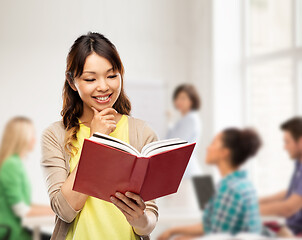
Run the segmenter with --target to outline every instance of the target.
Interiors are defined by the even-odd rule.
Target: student
[[[118,138],[129,143],[140,151],[144,145],[157,140],[156,134],[142,121],[129,116],[131,108],[130,103],[124,91],[123,84],[124,69],[118,53],[114,45],[103,35],[90,32],[79,37],[72,46],[67,57],[66,78],[63,91],[63,108],[61,112],[62,120],[54,123],[46,129],[43,135],[42,148],[43,155],[42,164],[45,174],[52,208],[57,215],[57,219],[52,239],[76,239],[131,240],[143,238],[149,240],[149,235],[155,227],[158,216],[157,206],[154,200],[145,203],[139,195],[130,192],[118,193],[111,198],[112,203],[107,202],[72,190],[73,185],[83,142],[85,138],[89,138],[95,131]]]
[[[281,125],[281,129],[283,130],[284,146],[290,157],[294,160],[295,168],[290,184],[288,189],[281,192],[277,194],[260,199],[260,210],[262,215],[275,216],[285,217],[287,219],[286,224],[295,235],[302,235],[302,117],[294,117]]]
[[[35,134],[33,125],[30,119],[23,117],[15,117],[8,122],[5,128],[0,148],[0,225],[5,226],[10,230],[10,240],[26,240],[32,238],[32,233],[21,226],[21,219],[26,216],[53,215],[50,206],[32,205],[31,202],[31,186],[24,166],[23,161],[27,154],[32,151],[35,145]],[[0,239],[3,239],[5,234],[4,231],[0,231]],[[47,235],[43,235],[43,239],[47,239]]]
[[[177,87],[174,92],[173,97],[174,105],[176,109],[180,112],[181,118],[175,123],[173,127],[169,129],[166,138],[180,138],[185,140],[191,143],[197,143],[199,142],[201,130],[200,121],[198,110],[200,109],[200,98],[197,91],[193,85],[189,84],[182,84]],[[185,173],[185,177],[191,177],[195,175],[200,175],[201,171],[194,151],[193,154],[188,165]]]
[[[206,206],[203,216],[202,224],[198,224],[191,226],[177,227],[169,229],[160,236],[157,240],[165,240],[176,235],[180,235],[180,239],[190,239],[193,237],[214,233],[227,233],[236,235],[241,232],[261,234],[261,224],[257,198],[256,193],[250,181],[247,179],[246,172],[239,169],[248,159],[256,154],[261,144],[259,137],[253,130],[247,129],[241,130],[234,128],[229,128],[217,135],[208,149],[206,160],[207,164],[215,165],[218,169],[223,177],[218,186],[217,191]]]

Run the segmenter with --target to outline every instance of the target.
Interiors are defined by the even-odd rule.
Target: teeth
[[[96,99],[103,101],[107,100],[109,97],[109,95],[105,97],[96,97]]]

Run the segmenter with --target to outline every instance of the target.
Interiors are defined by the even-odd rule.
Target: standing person
[[[22,227],[21,222],[23,217],[45,215],[54,215],[49,206],[35,205],[31,204],[31,188],[29,179],[23,161],[27,154],[33,150],[36,143],[34,127],[30,119],[23,117],[13,117],[7,124],[4,130],[0,148],[0,225],[5,226],[10,230],[10,240],[26,240],[32,238],[32,232]],[[5,233],[0,230],[0,239],[4,238]],[[47,235],[42,238],[47,240]]]
[[[49,191],[51,205],[57,216],[57,220],[52,238],[57,240],[66,239],[85,239],[122,240],[149,239],[149,235],[155,227],[158,216],[158,209],[154,200],[145,202],[139,195],[129,192],[123,194],[117,192],[111,199],[112,203],[101,200],[72,190],[84,139],[89,137],[95,132],[107,134],[129,143],[140,151],[145,145],[158,139],[156,134],[142,121],[129,116],[131,108],[131,104],[124,91],[123,84],[124,68],[115,46],[103,35],[90,32],[79,37],[72,46],[67,57],[66,77],[63,92],[63,108],[61,112],[62,120],[54,123],[46,129],[43,135],[42,150],[43,154],[42,163]]]
[[[189,84],[182,84],[175,89],[173,96],[174,105],[176,109],[180,112],[181,118],[175,123],[173,127],[169,129],[166,138],[180,138],[185,140],[190,143],[199,142],[201,131],[201,127],[199,115],[198,111],[201,105],[200,98],[197,91],[193,85]],[[196,175],[200,175],[201,171],[198,164],[198,160],[194,151],[188,165],[185,173],[185,177],[190,177]]]
[[[175,209],[181,209],[185,212],[197,213],[199,210],[198,204],[191,177],[201,174],[201,171],[196,154],[200,137],[201,129],[201,124],[199,116],[199,112],[201,101],[196,88],[190,84],[182,84],[176,88],[173,94],[173,100],[175,108],[179,111],[181,117],[167,132],[166,138],[180,138],[192,143],[197,143],[197,146],[193,152],[185,172],[184,177],[179,186],[177,193],[160,199],[159,205],[172,211]]]
[[[289,187],[287,190],[284,190],[274,195],[265,197],[260,200],[260,208],[262,216],[263,215],[285,217],[287,227],[296,235],[302,236],[302,117],[295,117],[285,122],[281,125],[281,129],[283,132],[284,143],[284,147],[289,154],[290,158],[294,160],[295,167]]]
[[[245,171],[240,170],[241,167],[248,159],[256,154],[261,144],[261,141],[257,133],[250,129],[241,130],[236,128],[227,128],[216,136],[211,144],[208,148],[206,160],[207,164],[215,165],[218,169],[222,177],[222,179],[218,185],[216,194],[212,197],[206,206],[203,215],[202,222],[191,226],[176,227],[167,230],[158,237],[158,240],[166,240],[176,236],[178,237],[172,239],[190,239],[207,234],[227,233],[235,235],[241,232],[260,234],[262,230],[259,210],[258,201],[254,188],[249,180]]]

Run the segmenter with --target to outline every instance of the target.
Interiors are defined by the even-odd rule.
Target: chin
[[[95,105],[95,104],[91,106],[94,107],[96,110],[100,112],[107,108],[112,108],[113,104],[107,104],[101,105],[99,104]]]

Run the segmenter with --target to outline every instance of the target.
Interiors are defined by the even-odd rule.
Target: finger
[[[115,116],[116,116],[117,112],[114,108],[107,108],[103,110],[100,112],[101,117],[102,116],[103,116],[111,114]]]
[[[105,124],[106,123],[112,125],[116,125],[116,121],[114,120],[106,120]]]
[[[116,128],[116,123],[115,122],[110,124],[109,124],[108,128],[112,131],[114,131]]]
[[[103,119],[108,120],[114,120],[115,122],[115,116],[112,114],[108,115],[102,116]]]
[[[127,220],[131,220],[129,221],[133,220],[133,217],[121,208],[115,205],[119,210],[123,213]]]
[[[129,207],[137,213],[137,214],[142,215],[144,213],[143,209],[139,207],[139,205],[135,204],[137,203],[123,194],[118,192],[116,193],[116,197],[120,199],[122,201]]]
[[[131,192],[126,192],[125,195],[129,198],[133,199],[142,210],[145,210],[146,206],[144,201],[143,200],[139,195]]]
[[[134,216],[134,211],[123,202],[119,199],[113,196],[110,199],[114,205],[120,209],[121,209],[127,213],[128,215],[133,216]]]

